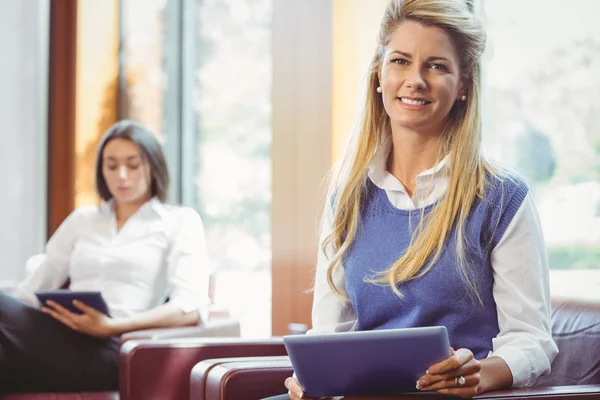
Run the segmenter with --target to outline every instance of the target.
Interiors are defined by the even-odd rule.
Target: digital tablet
[[[80,315],[82,312],[73,305],[73,300],[78,300],[87,305],[99,311],[108,315],[109,314],[107,305],[100,292],[94,291],[82,291],[60,290],[48,290],[44,291],[37,291],[35,294],[41,303],[41,304],[45,306],[47,301],[51,300],[71,311]]]
[[[417,379],[424,375],[429,366],[450,357],[450,346],[446,326],[366,331],[308,335],[287,335],[283,339],[298,381],[307,397],[317,397],[363,395],[385,395],[417,391],[416,386]]]

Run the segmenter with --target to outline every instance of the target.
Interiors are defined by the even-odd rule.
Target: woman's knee
[[[17,323],[21,323],[21,321],[29,316],[33,313],[39,311],[22,301],[14,297],[7,293],[0,291],[0,323],[4,324],[13,322]]]
[[[19,300],[17,300],[7,293],[2,291],[0,291],[0,318],[5,314],[5,310],[9,310],[13,308],[14,308],[13,302],[18,301]]]

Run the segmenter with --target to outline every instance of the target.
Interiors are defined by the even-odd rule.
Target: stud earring
[[[380,86],[378,86],[376,90],[378,93],[382,93],[382,90]]]
[[[462,101],[466,101],[467,100],[467,96],[465,95],[464,94],[461,98]]]

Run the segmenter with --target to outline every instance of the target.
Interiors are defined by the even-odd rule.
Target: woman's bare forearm
[[[200,321],[200,317],[197,311],[186,313],[177,305],[168,302],[164,304],[152,309],[130,317],[112,319],[111,324],[112,336],[118,336],[125,333],[138,330],[166,327],[171,327],[190,326],[197,325]]]
[[[480,373],[481,380],[480,381],[478,391],[480,393],[509,388],[512,386],[513,380],[512,374],[506,362],[501,357],[492,356],[480,361],[481,368]]]

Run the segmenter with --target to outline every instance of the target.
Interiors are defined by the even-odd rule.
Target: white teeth
[[[420,101],[403,98],[401,98],[401,101],[404,103],[412,105],[424,105],[428,102],[424,101]]]

